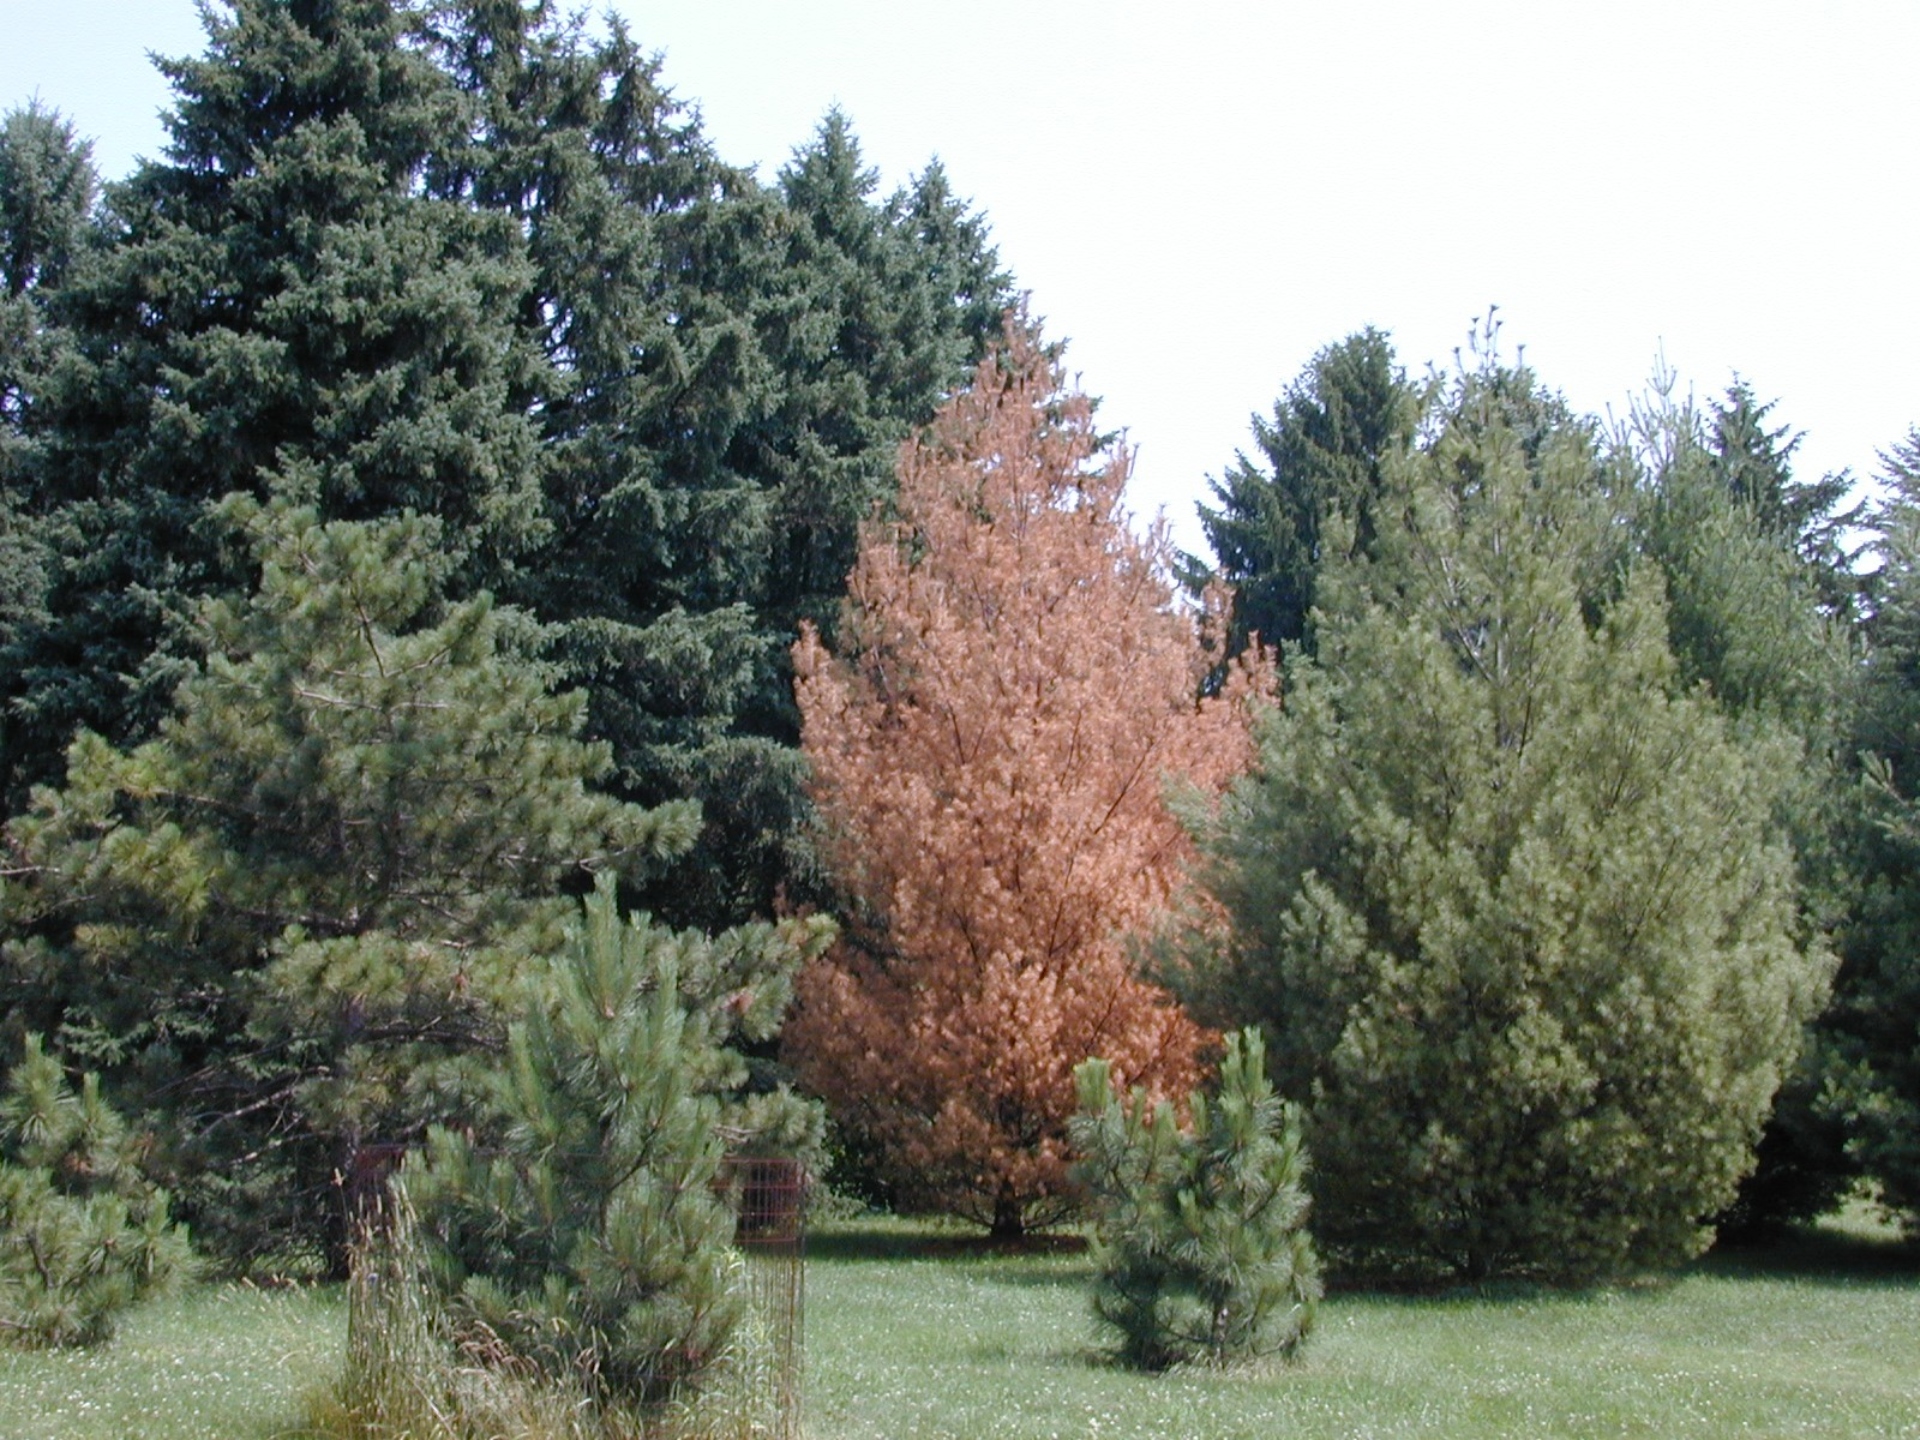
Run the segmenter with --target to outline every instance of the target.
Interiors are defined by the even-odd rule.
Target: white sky
[[[1920,4],[1794,3],[1292,0],[1282,4],[1084,0],[617,0],[642,46],[665,52],[665,81],[699,108],[722,156],[771,176],[834,102],[846,111],[888,189],[940,154],[957,189],[988,214],[999,249],[1113,425],[1139,446],[1135,507],[1165,507],[1183,544],[1199,547],[1192,503],[1247,439],[1247,425],[1321,346],[1369,323],[1391,331],[1410,369],[1447,359],[1491,301],[1542,377],[1582,409],[1621,408],[1660,353],[1699,394],[1717,393],[1738,370],[1805,436],[1799,473],[1875,469],[1876,455],[1920,419],[1920,285],[1915,278],[1913,162],[1920,153]],[[0,0],[0,107],[38,95],[77,121],[109,178],[160,148],[166,88],[145,55],[195,53],[202,42],[191,0]]]

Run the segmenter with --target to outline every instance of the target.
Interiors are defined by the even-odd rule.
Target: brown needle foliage
[[[1119,1082],[1177,1096],[1194,1084],[1205,1033],[1130,963],[1130,940],[1155,928],[1183,885],[1190,845],[1162,798],[1170,780],[1215,792],[1251,761],[1251,707],[1273,682],[1266,661],[1234,663],[1218,696],[1196,699],[1218,656],[1220,597],[1199,617],[1174,604],[1164,527],[1136,538],[1120,505],[1129,456],[1100,442],[1087,397],[1068,388],[1029,320],[1010,315],[1004,345],[902,454],[897,518],[865,527],[836,655],[808,628],[795,648],[804,745],[828,835],[827,858],[851,905],[844,940],[805,973],[785,1043],[802,1074],[907,1205],[961,1215],[1008,1236],[1067,1213],[1066,1125],[1075,1103],[1072,1067],[1093,1054],[1108,1058]]]

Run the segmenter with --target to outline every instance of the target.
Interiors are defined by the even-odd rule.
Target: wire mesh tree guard
[[[726,1199],[736,1216],[735,1243],[744,1258],[749,1314],[762,1333],[767,1352],[764,1394],[758,1395],[760,1413],[777,1417],[776,1440],[799,1440],[804,1378],[805,1246],[808,1175],[802,1162],[791,1157],[733,1156],[723,1162],[719,1178]]]

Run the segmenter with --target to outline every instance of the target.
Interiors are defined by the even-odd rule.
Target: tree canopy
[[[548,1294],[563,1327],[654,1302],[568,1258],[620,1238],[601,1210],[689,1241],[668,1303],[704,1306],[723,1223],[600,1181],[656,1142],[697,1173],[715,1157],[715,1125],[813,1146],[817,1111],[776,1098],[797,1070],[832,1104],[850,1166],[898,1204],[955,1212],[1009,1235],[1067,1214],[1073,1065],[1101,1054],[1143,1118],[1205,1088],[1213,1032],[1255,1024],[1318,1157],[1316,1216],[1337,1263],[1583,1278],[1672,1262],[1723,1225],[1812,1214],[1863,1173],[1915,1214],[1912,570],[1920,439],[1884,456],[1884,504],[1848,509],[1849,475],[1797,476],[1799,436],[1745,378],[1695,404],[1664,374],[1617,424],[1578,414],[1479,327],[1455,369],[1410,380],[1385,332],[1367,328],[1316,352],[1200,507],[1211,568],[1124,514],[1128,465],[1029,318],[977,212],[937,161],[889,192],[837,109],[764,178],[726,162],[624,21],[567,16],[550,0],[235,0],[206,9],[203,51],[167,62],[166,148],[104,185],[76,123],[31,101],[0,118],[0,1038],[54,1113],[80,1102],[156,1182],[222,1261],[244,1267],[276,1247],[343,1264],[350,1205],[402,1147],[438,1133],[440,1260],[478,1285],[466,1318],[495,1329]],[[655,1081],[678,1118],[643,1134],[588,1119]],[[597,1159],[566,1172],[527,1137],[565,1111]],[[501,1195],[568,1238],[498,1245]],[[725,1306],[709,1330],[655,1327],[628,1352],[713,1349]],[[776,1037],[790,972],[807,957],[796,1022]],[[1226,1158],[1219,1129],[1182,1151],[1200,1170]],[[576,948],[582,916],[612,960]]]

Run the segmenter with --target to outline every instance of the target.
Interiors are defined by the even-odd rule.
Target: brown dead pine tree
[[[1119,1082],[1177,1096],[1193,1085],[1206,1036],[1161,989],[1136,975],[1130,942],[1155,928],[1183,886],[1190,845],[1165,806],[1164,787],[1176,780],[1215,792],[1251,761],[1251,710],[1273,681],[1264,660],[1233,664],[1219,695],[1198,700],[1204,677],[1217,668],[1222,597],[1198,617],[1174,603],[1164,527],[1142,540],[1129,530],[1121,504],[1129,457],[1100,443],[1088,398],[1070,389],[1029,320],[1010,315],[1005,344],[902,454],[897,518],[866,526],[835,653],[810,629],[795,648],[799,702],[831,869],[847,900],[845,940],[804,974],[784,1044],[805,1078],[904,1205],[966,1217],[1009,1237],[1068,1213],[1066,1123],[1075,1103],[1072,1067],[1092,1054],[1109,1058]]]

